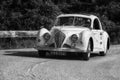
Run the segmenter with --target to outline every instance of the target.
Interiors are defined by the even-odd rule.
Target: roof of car
[[[84,17],[94,19],[92,18],[97,18],[97,16],[89,14],[62,14],[57,17],[68,16],[73,16]]]

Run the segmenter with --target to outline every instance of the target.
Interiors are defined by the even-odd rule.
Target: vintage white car
[[[110,46],[110,40],[109,36],[106,31],[103,30],[102,27],[101,23],[98,17],[94,15],[78,14],[62,14],[57,17],[54,25],[51,30],[48,30],[44,28],[41,28],[38,32],[36,44],[36,48],[38,51],[39,56],[45,56],[46,54],[46,52],[58,52],[60,54],[59,52],[75,53],[79,53],[78,54],[82,53],[84,61],[85,60],[89,60],[91,52],[92,53],[98,53],[103,56],[105,56]]]

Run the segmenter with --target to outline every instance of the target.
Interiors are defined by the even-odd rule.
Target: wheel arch
[[[82,39],[84,47],[84,48],[86,51],[89,43],[90,41],[92,45],[91,47],[92,47],[91,51],[93,51],[93,45],[94,47],[93,42],[94,42],[93,39],[91,31],[87,30],[86,30],[82,32]]]
[[[91,44],[91,50],[92,52],[94,48],[94,44],[93,39],[91,36],[89,40]]]
[[[43,37],[43,36],[45,33],[49,33],[50,35],[50,31],[49,31],[45,28],[41,28],[38,32],[37,34],[36,43],[37,46],[45,46],[44,43],[45,45],[45,41]]]
[[[109,51],[110,47],[110,38],[108,38],[107,41],[107,48]]]

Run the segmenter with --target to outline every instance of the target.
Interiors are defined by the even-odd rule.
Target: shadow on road
[[[6,51],[7,54],[3,54],[9,56],[13,56],[26,57],[35,57],[35,58],[39,57],[36,51]]]
[[[7,56],[12,56],[25,57],[38,58],[50,59],[54,59],[65,60],[83,60],[83,56],[82,55],[78,55],[80,56],[74,54],[70,55],[65,55],[67,54],[63,55],[59,55],[51,54],[47,54],[47,56],[45,57],[39,57],[38,53],[35,51],[6,51],[7,54],[3,54]],[[91,58],[96,57],[100,56],[97,54],[91,54]]]

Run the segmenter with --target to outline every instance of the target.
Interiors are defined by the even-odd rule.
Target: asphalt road
[[[70,56],[59,55],[55,56],[55,55],[44,57],[46,58],[39,58],[36,50],[32,49],[26,49],[8,50],[1,50],[0,53],[0,80],[120,80],[120,45],[114,45],[116,46],[111,46],[111,47],[107,55],[108,56],[102,57],[98,55],[92,55],[89,61],[86,61],[82,60],[82,58],[76,56],[68,57]]]

